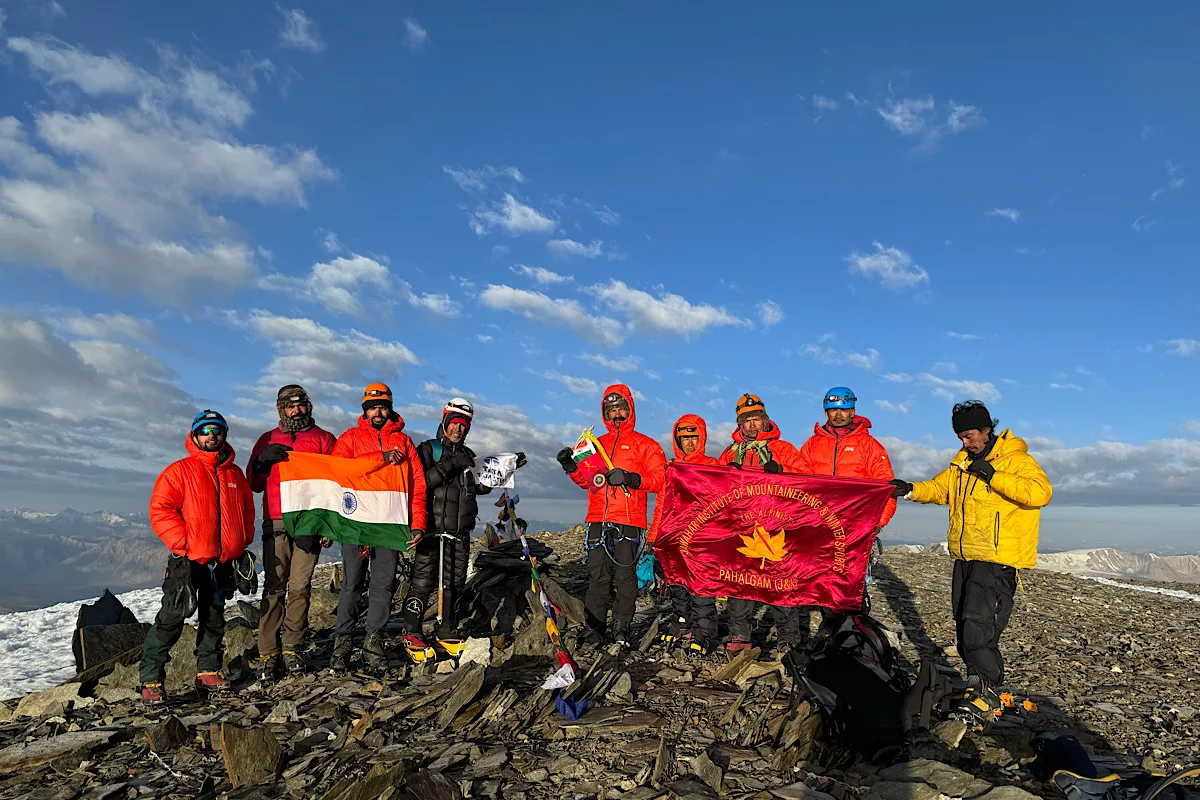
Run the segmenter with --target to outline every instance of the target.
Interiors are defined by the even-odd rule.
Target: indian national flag
[[[281,510],[286,530],[293,535],[316,535],[344,543],[406,550],[410,537],[410,479],[408,469],[369,459],[351,459],[307,453],[289,452],[287,460],[278,463]]]

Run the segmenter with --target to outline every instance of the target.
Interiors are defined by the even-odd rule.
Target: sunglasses
[[[223,434],[225,429],[216,425],[205,425],[196,430],[199,436],[211,436]]]

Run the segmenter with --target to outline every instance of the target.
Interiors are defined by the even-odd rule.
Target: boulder
[[[192,740],[194,737],[176,716],[172,715],[157,725],[145,730],[145,734],[149,748],[153,752],[161,754],[175,751]]]
[[[890,766],[877,773],[880,781],[890,781],[906,783],[924,783],[935,788],[944,796],[969,800],[980,796],[993,788],[990,784],[946,764],[928,759],[919,759]]]
[[[134,647],[144,639],[145,629],[131,611],[123,605],[117,597],[106,588],[102,595],[94,603],[81,605],[77,615],[76,631],[73,636],[72,647],[75,658],[77,673]]]
[[[220,750],[231,782],[234,789],[274,782],[280,763],[282,749],[276,737],[267,729],[261,726],[243,728],[227,723],[220,723],[216,728],[216,747]]]
[[[459,667],[476,662],[484,667],[491,665],[492,651],[492,642],[490,638],[468,638],[464,648],[458,659]]]
[[[18,704],[14,712],[14,717],[28,717],[61,716],[80,698],[79,692],[82,685],[75,683],[67,683],[46,690],[25,695]]]

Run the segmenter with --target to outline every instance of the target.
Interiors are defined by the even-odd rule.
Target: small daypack
[[[818,649],[805,652],[790,651],[784,660],[797,687],[818,706],[831,739],[869,758],[886,748],[902,745],[910,723],[905,703],[911,681],[898,665],[898,653],[889,641],[886,627],[867,615],[847,615],[836,629],[824,632],[814,644]]]

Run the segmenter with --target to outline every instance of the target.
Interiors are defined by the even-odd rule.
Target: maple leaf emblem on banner
[[[745,546],[737,548],[737,551],[750,557],[761,559],[760,569],[765,568],[766,560],[781,561],[787,554],[785,546],[785,532],[781,529],[777,534],[771,535],[762,525],[757,525],[750,534],[740,535]]]

